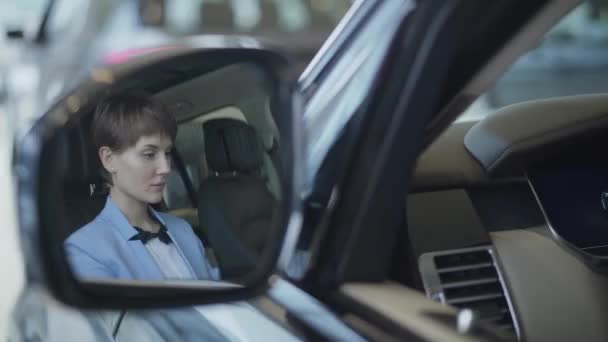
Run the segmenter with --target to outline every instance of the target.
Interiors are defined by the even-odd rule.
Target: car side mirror
[[[130,50],[90,72],[90,77],[56,103],[33,127],[17,146],[15,172],[18,182],[18,205],[20,228],[28,274],[31,280],[46,286],[61,300],[73,305],[107,309],[201,304],[246,299],[265,291],[274,272],[281,253],[290,253],[284,242],[288,229],[297,229],[299,210],[299,125],[292,101],[292,85],[287,62],[281,55],[259,48],[204,46],[199,42],[134,52]],[[105,120],[115,125],[108,135],[132,140],[122,148],[107,147],[119,165],[108,166],[97,143],[98,129]],[[169,124],[156,113],[149,118],[143,114],[126,126],[119,123],[133,111],[155,111],[145,103],[155,103],[177,121],[177,132],[172,139],[165,129]],[[132,203],[142,204],[145,211],[142,228],[133,218]],[[172,172],[158,171],[162,163],[172,159]],[[164,229],[167,241],[160,235]]]

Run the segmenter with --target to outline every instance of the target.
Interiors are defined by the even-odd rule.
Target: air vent
[[[475,310],[479,315],[482,321],[492,323],[508,333],[519,336],[516,322],[513,318],[510,302],[501,277],[495,263],[491,246],[423,254],[419,259],[420,269],[426,292],[431,299],[463,309],[467,308]]]

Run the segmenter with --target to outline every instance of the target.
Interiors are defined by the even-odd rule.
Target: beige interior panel
[[[442,305],[427,298],[422,292],[391,282],[383,283],[350,283],[342,286],[341,292],[351,298],[377,312],[424,339],[430,341],[478,341],[478,339],[458,334],[456,331],[426,315],[426,313],[456,313],[454,308]]]
[[[608,341],[608,277],[594,272],[589,268],[575,255],[554,241],[547,226],[532,229],[504,231],[491,233],[498,260],[516,312],[519,318],[521,332],[527,341]]]

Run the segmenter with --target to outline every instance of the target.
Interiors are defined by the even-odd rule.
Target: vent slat
[[[480,295],[490,294],[497,293],[503,294],[501,284],[496,281],[495,282],[466,286],[457,287],[449,288],[445,288],[443,292],[444,292],[446,298],[450,299]]]
[[[420,263],[424,268],[423,274],[433,274],[433,278],[427,283],[432,285],[427,287],[425,281],[425,289],[432,289],[428,296],[439,299],[446,304],[455,306],[462,309],[470,309],[475,311],[481,321],[499,327],[501,331],[515,335],[517,327],[511,312],[506,294],[501,281],[499,272],[490,247],[449,251],[445,251],[427,256]]]
[[[468,265],[449,267],[438,269],[438,273],[443,274],[441,273],[453,272],[462,271],[480,268],[488,267],[493,266],[493,262],[483,262],[485,263],[480,263]]]
[[[446,300],[446,303],[452,305],[465,303],[472,302],[481,301],[485,300],[492,299],[504,298],[504,295],[501,293],[489,293],[491,294],[486,294],[482,295],[474,296],[463,297],[451,299]]]
[[[487,250],[481,250],[465,253],[456,253],[452,254],[438,255],[434,258],[437,268],[445,268],[456,267],[464,265],[468,265],[472,264],[492,262],[492,258],[490,254]]]
[[[501,326],[512,323],[510,321],[510,315],[507,309],[503,312],[500,312],[493,315],[486,315],[488,316],[481,315],[481,320],[485,322],[488,322]]]
[[[458,304],[457,306],[462,309],[467,308],[475,311],[479,313],[483,317],[487,317],[498,314],[504,314],[509,312],[508,306],[504,297],[499,299],[495,299],[478,302],[470,303],[466,303]]]
[[[515,334],[515,330],[512,324],[512,323],[510,324],[506,324],[498,325],[498,329],[503,330],[501,331],[507,332],[513,334]]]
[[[439,274],[440,280],[443,283],[451,283],[464,281],[484,279],[491,278],[498,278],[498,274],[493,266],[484,267],[466,270],[450,272],[446,272]]]
[[[479,285],[498,282],[498,278],[496,277],[491,277],[493,278],[489,278],[474,280],[455,282],[448,283],[441,286],[445,289],[463,287],[475,285]]]

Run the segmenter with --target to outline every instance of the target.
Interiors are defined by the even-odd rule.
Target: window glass
[[[581,94],[608,93],[608,1],[595,0],[597,1],[586,1],[561,20],[553,29],[548,32],[538,46],[523,56],[482,96],[461,116],[460,120],[476,120],[501,107],[529,100]]]
[[[220,32],[229,32],[268,33],[275,32],[288,33],[310,31],[329,32],[351,5],[352,0],[195,0],[166,1],[166,20],[169,29],[181,33]]]
[[[382,7],[374,15],[383,19],[378,21],[370,20],[352,40],[341,51],[336,63],[324,72],[324,79],[318,82],[318,87],[305,105],[303,116],[304,126],[304,133],[307,138],[306,153],[305,187],[303,191],[307,196],[312,190],[317,173],[329,151],[341,134],[348,123],[362,104],[383,61],[385,55],[400,22],[404,16],[414,8],[412,2],[395,3]],[[306,83],[307,79],[300,82]]]
[[[308,201],[307,207],[313,210],[322,210],[328,206],[333,186],[338,180],[338,170],[346,166],[343,158],[336,158],[338,152],[331,153],[332,149],[343,135],[346,127],[362,109],[379,69],[401,22],[415,9],[414,3],[409,1],[389,2],[359,1],[345,16],[344,20],[321,49],[330,54],[330,59],[315,58],[299,80],[299,85],[306,98],[303,111],[303,133],[306,138],[304,157],[304,182],[301,195]],[[313,220],[305,222],[293,255],[285,255],[279,262],[289,276],[296,279],[303,276],[308,269],[315,247],[313,242],[322,232]],[[311,217],[318,214],[310,212]]]

